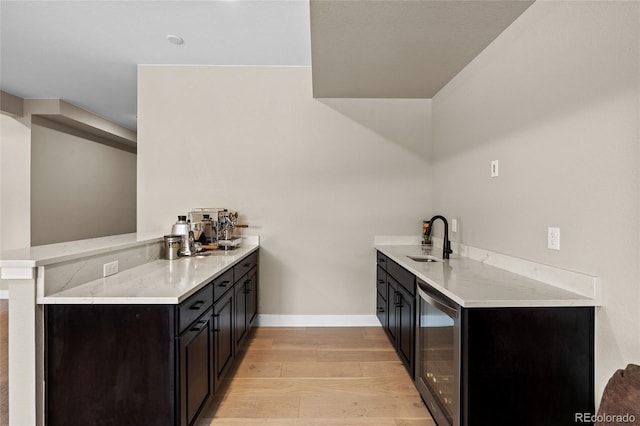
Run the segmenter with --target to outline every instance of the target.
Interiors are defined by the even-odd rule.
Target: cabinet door
[[[414,362],[415,318],[415,300],[414,296],[407,292],[402,286],[398,286],[399,297],[398,295],[399,302],[397,320],[398,318],[398,327],[397,348],[399,356],[405,365],[412,379],[414,378]]]
[[[376,305],[377,312],[376,314],[381,325],[386,328],[387,319],[388,319],[387,307],[387,303],[379,293],[377,293],[377,307]]]
[[[158,426],[175,426],[179,401],[175,396],[175,355],[178,350],[174,326],[175,322],[174,306],[160,305],[97,305],[45,305],[45,366],[46,424],[53,426],[82,426],[99,424],[125,426],[151,425]]]
[[[247,281],[245,284],[247,299],[246,306],[247,328],[250,329],[254,322],[257,315],[258,307],[258,281],[257,266],[249,272]]]
[[[222,379],[230,366],[234,358],[233,318],[233,307],[234,293],[231,289],[214,304],[214,359],[216,384]]]
[[[238,281],[234,286],[235,298],[234,304],[235,304],[234,324],[235,338],[235,345],[237,347],[245,336],[247,328],[246,315],[247,310],[246,307],[246,287],[247,275]]]
[[[214,392],[213,360],[212,321],[212,311],[211,309],[193,323],[187,329],[179,338],[180,392],[180,426],[188,426],[194,424],[198,414],[208,399]]]
[[[387,279],[388,286],[387,299],[388,317],[386,330],[394,347],[397,346],[399,315],[399,302],[400,294],[398,290],[399,284],[389,275]]]

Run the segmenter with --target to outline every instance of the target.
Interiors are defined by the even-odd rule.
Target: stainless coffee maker
[[[200,243],[197,242],[201,235],[203,230],[203,226],[201,222],[191,222],[186,220],[186,216],[178,216],[178,220],[172,227],[172,235],[179,235],[181,239],[180,244],[180,248],[178,252],[178,256],[189,256],[193,255],[202,249]]]

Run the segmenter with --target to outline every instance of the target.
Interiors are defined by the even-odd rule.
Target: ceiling
[[[310,0],[274,0],[209,0],[187,1],[147,0],[86,0],[54,1],[0,0],[0,89],[24,98],[59,98],[131,129],[136,129],[137,64],[264,65],[310,66],[313,61],[314,97],[431,97],[532,3],[528,0],[439,0]],[[165,37],[170,34],[180,35],[184,40],[184,45],[170,44]]]
[[[136,129],[137,64],[271,65],[310,65],[309,2],[304,0],[270,1],[148,1],[77,0],[69,1],[2,1],[0,5],[0,87],[5,91],[24,98],[60,98],[131,129]],[[169,43],[165,37],[174,33],[184,38],[184,44],[179,46]]]
[[[399,1],[395,0],[377,1],[311,0],[311,36],[313,75],[313,92],[315,97],[386,98],[431,98],[532,4],[534,0],[474,0],[470,1],[446,0]]]

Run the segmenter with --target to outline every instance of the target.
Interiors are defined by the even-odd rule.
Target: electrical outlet
[[[559,250],[560,250],[560,228],[554,227],[548,227],[548,249]]]
[[[457,231],[457,219],[453,218],[451,224],[451,229],[452,233],[456,233]]]
[[[495,160],[491,161],[491,177],[498,177],[499,175],[499,160]]]
[[[103,265],[103,277],[107,277],[118,273],[118,261],[114,261],[114,262],[107,263]]]

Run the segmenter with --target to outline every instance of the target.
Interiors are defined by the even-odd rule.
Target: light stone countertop
[[[124,249],[163,241],[163,235],[160,231],[152,233],[132,233],[53,244],[3,251],[0,255],[0,268],[19,268],[43,266]]]
[[[454,254],[451,255],[451,259],[440,262],[416,262],[406,256],[430,255],[442,259],[442,247],[424,248],[419,245],[384,245],[376,244],[376,249],[430,285],[438,291],[463,307],[470,308],[493,307],[524,307],[597,306],[601,304],[594,298],[583,295],[484,263],[480,261]]]
[[[202,257],[186,257],[173,260],[157,260],[123,271],[111,276],[95,280],[48,296],[38,298],[37,303],[42,304],[179,304],[212,280],[231,268],[246,256],[259,249],[259,244],[245,240],[239,248],[228,251],[213,251],[210,255]]]

